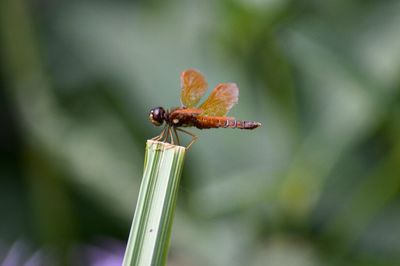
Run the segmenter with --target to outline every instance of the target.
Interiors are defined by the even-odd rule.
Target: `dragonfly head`
[[[160,107],[152,108],[149,114],[149,118],[152,124],[153,124],[156,126],[160,126],[163,124],[165,116],[165,112],[164,108]]]

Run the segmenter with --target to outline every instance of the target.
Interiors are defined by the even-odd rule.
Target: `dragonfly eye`
[[[149,116],[151,123],[157,126],[161,126],[162,125],[164,121],[164,117],[165,111],[162,107],[157,107],[152,109],[151,110]]]

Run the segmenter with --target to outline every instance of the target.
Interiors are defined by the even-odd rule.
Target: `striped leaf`
[[[167,257],[172,224],[179,183],[183,165],[185,152],[186,148],[156,141],[148,140],[146,146],[146,150],[144,166],[144,172],[134,217],[126,250],[123,262],[123,266],[134,265],[146,266],[149,265],[165,265]]]

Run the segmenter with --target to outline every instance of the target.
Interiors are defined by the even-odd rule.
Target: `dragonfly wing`
[[[192,108],[196,106],[206,91],[208,87],[208,85],[203,75],[198,71],[194,69],[189,69],[182,72],[180,77],[181,83],[181,102],[184,107]]]
[[[235,83],[222,83],[217,86],[212,92],[208,98],[200,107],[203,111],[202,116],[225,116],[229,111],[238,101],[239,89]]]

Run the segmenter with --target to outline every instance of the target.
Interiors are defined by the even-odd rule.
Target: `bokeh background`
[[[236,82],[240,89],[240,102],[229,114],[238,118],[261,121],[264,127],[254,131],[224,130],[193,131],[201,137],[187,154],[179,195],[168,265],[288,265],[292,266],[335,265],[400,265],[400,2],[395,0],[344,0],[328,1],[266,0],[200,1],[166,0],[162,1],[124,0],[53,1],[45,0],[2,0],[0,4],[0,43],[1,63],[0,94],[0,264],[7,266],[20,265],[120,265],[129,231],[142,174],[145,141],[160,132],[147,121],[150,107],[179,105],[179,73],[189,67],[198,68],[207,78],[211,88],[220,82]]]

